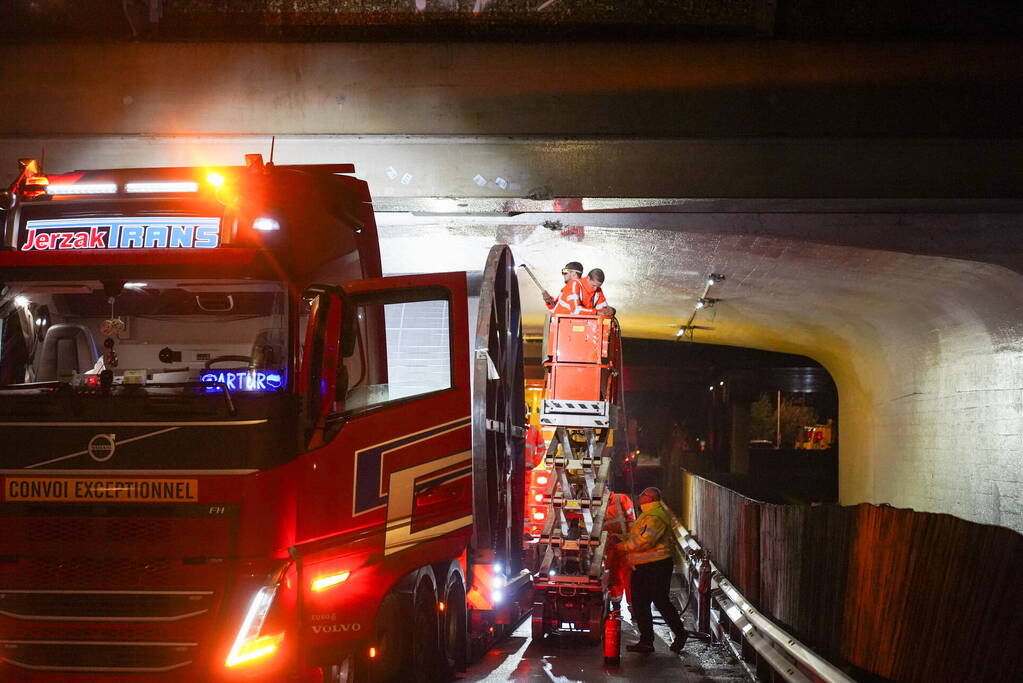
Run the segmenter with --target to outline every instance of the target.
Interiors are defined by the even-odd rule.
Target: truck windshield
[[[7,394],[66,383],[85,392],[99,387],[105,370],[112,386],[147,385],[147,393],[168,394],[227,391],[253,397],[268,396],[285,390],[288,370],[287,291],[280,283],[254,280],[150,279],[144,282],[102,281],[17,281],[3,283],[0,298],[0,386]]]

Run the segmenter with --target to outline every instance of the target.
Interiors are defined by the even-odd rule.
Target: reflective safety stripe
[[[629,525],[635,521],[635,512],[630,500],[625,494],[613,493],[610,498],[607,510],[607,515],[605,525],[609,527],[613,527],[612,531],[621,534],[627,533]]]

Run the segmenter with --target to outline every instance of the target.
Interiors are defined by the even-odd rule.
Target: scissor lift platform
[[[596,316],[555,316],[550,324],[545,392],[540,415],[541,424],[557,427],[543,459],[543,469],[551,473],[547,487],[541,492],[547,509],[545,525],[538,539],[538,565],[534,573],[533,635],[537,639],[556,632],[579,632],[592,642],[600,642],[607,601],[607,582],[603,561],[609,534],[603,528],[610,494],[605,486],[612,474],[613,433],[620,420],[620,334],[615,320]]]

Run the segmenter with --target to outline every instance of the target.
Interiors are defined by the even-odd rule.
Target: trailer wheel
[[[444,593],[445,599],[445,609],[440,614],[441,669],[445,678],[453,677],[455,673],[465,670],[467,664],[468,632],[466,598],[463,583],[459,574],[453,573],[449,576],[447,587]]]
[[[424,582],[416,591],[413,609],[413,619],[411,656],[408,663],[411,667],[408,678],[419,683],[435,683],[439,678],[440,670],[438,653],[439,637],[439,622],[436,595],[432,586]]]

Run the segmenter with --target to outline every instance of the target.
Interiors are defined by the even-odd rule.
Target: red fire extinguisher
[[[710,560],[705,552],[701,559],[698,569],[698,601],[697,605],[698,621],[698,630],[702,633],[710,633],[711,565]]]
[[[605,621],[604,642],[604,664],[610,666],[618,666],[620,662],[621,636],[621,622],[619,610],[613,610],[608,615]]]

